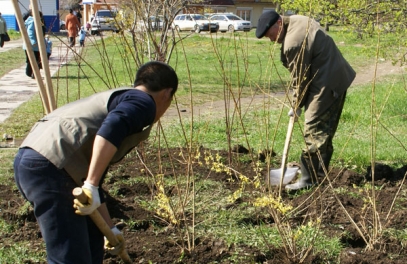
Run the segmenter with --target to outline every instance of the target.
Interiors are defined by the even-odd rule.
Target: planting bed
[[[186,241],[176,227],[163,220],[154,210],[149,210],[139,201],[153,199],[156,189],[139,158],[134,153],[113,167],[104,186],[105,190],[116,190],[114,197],[108,194],[107,203],[112,217],[124,233],[128,252],[134,263],[295,263],[287,257],[283,248],[270,248],[266,251],[260,250],[253,245],[227,245],[223,239],[209,235],[200,235],[195,237],[195,247],[191,250],[181,250],[187,248]],[[304,209],[290,218],[289,223],[293,228],[319,216],[323,233],[329,237],[339,237],[343,247],[342,252],[334,259],[327,259],[321,254],[310,254],[303,263],[407,263],[407,256],[404,246],[406,241],[397,240],[391,236],[379,235],[377,241],[369,251],[365,242],[355,228],[338,201],[338,199],[366,236],[370,232],[363,230],[364,222],[367,229],[371,226],[372,210],[367,201],[361,198],[370,177],[368,173],[364,175],[342,168],[333,168],[329,176],[334,189],[329,187],[329,183],[325,180],[317,191],[311,191],[296,195],[283,194],[283,200],[295,207],[299,206]],[[376,209],[382,230],[405,230],[407,226],[407,211],[406,186],[403,180],[407,167],[393,168],[383,165],[377,165],[375,170],[377,205]],[[4,248],[12,243],[24,241],[30,242],[33,251],[42,248],[41,234],[31,209],[24,216],[17,212],[24,203],[20,194],[13,188],[4,185],[0,187],[1,217],[10,223],[19,223],[19,229],[1,238],[0,243]],[[174,149],[163,155],[158,163],[157,151],[143,151],[142,156],[148,168],[155,174],[159,171],[157,167],[159,163],[163,166],[164,177],[181,176],[186,174],[186,166],[179,161],[180,149]],[[213,172],[209,166],[196,166],[192,167],[197,181],[204,180],[218,181],[227,190],[239,190],[240,180],[230,181],[231,177],[224,172]],[[250,178],[253,174],[253,161],[248,154],[233,153],[231,167]],[[265,214],[246,220],[246,225],[275,225],[273,216]],[[243,196],[231,204],[227,204],[218,210],[243,210],[237,205],[245,203],[251,204],[251,196]],[[119,258],[106,254],[104,263],[120,263]],[[170,197],[177,194],[176,187],[166,188],[166,195]],[[211,151],[220,154],[225,165],[228,158],[228,152]],[[196,222],[202,221],[201,217],[206,217],[196,213]],[[247,261],[232,261],[244,255]],[[123,184],[136,177],[139,179],[131,184]],[[392,204],[401,184],[403,184],[394,204]],[[262,177],[266,177],[266,168],[262,172]],[[186,221],[191,221],[191,215],[187,215]],[[248,185],[246,191],[255,188]],[[219,199],[222,197],[212,197],[212,199]],[[203,157],[204,150],[200,149]],[[261,163],[264,168],[267,164]],[[171,162],[175,165],[170,167]]]

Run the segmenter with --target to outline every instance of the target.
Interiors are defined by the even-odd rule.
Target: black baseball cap
[[[280,17],[280,16],[276,11],[272,10],[270,11],[264,12],[260,17],[258,21],[258,24],[256,30],[256,37],[258,38],[262,38],[270,28],[271,27],[277,22]]]

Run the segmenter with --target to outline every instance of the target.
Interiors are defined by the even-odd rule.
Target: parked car
[[[147,29],[155,31],[160,30],[162,30],[164,25],[164,18],[161,16],[150,16],[148,19],[148,24],[143,20],[138,21],[137,24],[137,29],[141,31],[142,30],[147,30]]]
[[[214,14],[209,18],[211,22],[214,22],[219,24],[219,31],[224,32],[229,31],[227,32],[242,31],[250,31],[251,29],[251,22],[249,21],[244,20],[240,17],[236,15],[232,14]]]
[[[65,30],[66,29],[65,26],[65,22],[63,20],[59,20],[59,26],[60,30]]]
[[[115,18],[117,14],[117,12],[113,10],[98,10],[95,15],[91,23],[91,33],[92,35],[99,34],[103,31],[111,31],[118,32],[120,31],[116,23]]]
[[[192,30],[196,32],[196,33],[200,33],[202,31],[206,31],[215,32],[219,29],[219,25],[218,24],[214,22],[210,22],[206,16],[199,14],[180,14],[182,15],[177,15],[174,19],[172,26],[175,30],[179,31],[183,31],[187,30],[192,31]]]

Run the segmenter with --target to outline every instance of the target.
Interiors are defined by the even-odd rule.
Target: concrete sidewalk
[[[22,39],[18,40],[15,40],[7,42],[5,42],[3,47],[1,48],[0,49],[0,53],[9,51],[11,49],[18,48],[22,48],[23,43]]]
[[[4,122],[11,114],[11,112],[23,103],[30,99],[33,94],[39,92],[39,88],[35,79],[32,79],[25,74],[26,63],[24,65],[17,69],[11,71],[5,75],[0,80],[0,122]],[[73,52],[57,39],[52,37],[53,45],[52,54],[49,61],[50,74],[52,76],[73,57]],[[17,41],[6,42],[3,48],[0,48],[0,52],[6,52],[11,49],[16,48],[21,48],[21,52],[24,53],[22,47],[23,43],[22,39]],[[42,76],[45,77],[44,71],[40,70]],[[77,45],[77,53],[79,48]]]

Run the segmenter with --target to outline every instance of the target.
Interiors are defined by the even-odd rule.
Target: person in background
[[[86,36],[86,31],[84,27],[85,26],[82,26],[79,33],[79,37],[80,47],[84,47],[84,44]]]
[[[86,29],[88,32],[91,28],[91,23],[88,21],[86,24]]]
[[[44,14],[40,11],[39,10],[40,18],[43,32],[44,36],[46,33],[46,26],[45,21],[43,15]],[[29,6],[29,10],[25,13],[23,15],[23,19],[25,22],[27,18],[31,16],[32,16],[32,9],[30,4]]]
[[[102,264],[104,255],[104,236],[93,222],[89,216],[94,210],[98,210],[121,243],[115,247],[105,244],[108,253],[120,252],[124,245],[123,235],[110,218],[101,186],[110,164],[118,162],[129,152],[141,142],[147,139],[153,126],[167,110],[178,87],[178,78],[176,73],[166,62],[150,61],[140,67],[137,71],[133,87],[126,87],[108,90],[60,107],[44,117],[35,124],[21,145],[14,162],[15,182],[20,192],[34,207],[34,213],[40,227],[41,233],[46,245],[47,263]],[[82,204],[73,197],[72,190],[80,185],[88,198],[89,204]]]
[[[23,44],[23,48],[25,52],[26,58],[26,75],[32,78],[33,79],[35,78],[33,73],[32,64],[29,59],[27,52],[27,45],[31,45],[36,60],[37,66],[38,64],[39,69],[42,69],[41,59],[39,50],[39,46],[36,34],[34,19],[30,10],[29,14],[28,12],[28,17],[26,17],[25,21],[25,25],[30,43],[25,43]],[[44,25],[43,28],[43,32],[41,33],[44,33]]]
[[[79,22],[80,25],[81,23],[82,16],[81,13],[79,8],[76,12],[76,14],[75,14]]]
[[[301,113],[301,108],[305,107],[305,115],[304,136],[306,144],[300,157],[301,177],[298,182],[284,186],[287,191],[295,191],[313,186],[318,183],[318,177],[325,177],[334,150],[332,141],[338,126],[345,100],[347,90],[355,78],[356,73],[342,55],[332,38],[322,29],[317,21],[306,16],[296,15],[281,17],[276,11],[267,11],[260,16],[256,33],[256,38],[268,37],[270,41],[282,44],[281,51],[281,60],[283,64],[291,73],[294,91],[293,102],[289,115],[298,118]]]
[[[7,32],[7,24],[5,20],[2,16],[1,11],[0,13],[0,47],[2,48],[4,45],[5,40]]]
[[[65,21],[65,26],[68,33],[69,45],[71,47],[75,46],[76,42],[76,37],[81,26],[77,18],[73,13],[73,11],[71,8],[69,11],[70,13],[66,16]]]
[[[47,54],[47,58],[49,59],[52,53],[52,42],[49,35],[47,34],[45,37],[46,50]]]

